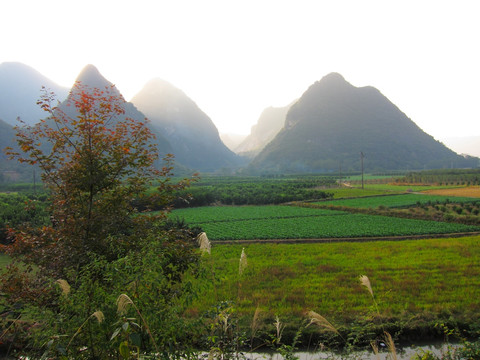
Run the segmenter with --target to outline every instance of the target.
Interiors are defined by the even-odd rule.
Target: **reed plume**
[[[363,286],[365,286],[370,293],[373,298],[374,296],[373,292],[369,278],[365,275],[361,275],[359,278],[360,281]]]
[[[69,284],[66,280],[60,279],[59,279],[55,282],[59,285],[63,295],[66,296],[69,294],[71,288]]]
[[[333,332],[341,336],[337,329],[325,318],[319,314],[314,311],[308,311],[307,316],[310,320],[309,325],[308,323],[307,327],[313,324],[316,325],[321,328],[328,331]]]
[[[391,335],[387,332],[385,332],[385,342],[387,346],[387,348],[391,355],[392,360],[397,360],[398,358],[397,359],[396,349]]]
[[[278,315],[276,315],[274,324],[276,331],[276,338],[275,340],[277,344],[280,344],[283,331],[285,326],[281,323],[279,318]]]
[[[199,245],[200,249],[201,252],[211,254],[211,244],[205,232],[201,232],[197,237],[197,241]]]
[[[159,351],[155,341],[151,332],[148,326],[148,325],[140,312],[138,308],[128,295],[124,294],[121,294],[117,299],[117,312],[121,314],[125,314],[129,305],[132,305],[145,326],[145,328],[150,337],[155,348],[157,353],[159,353]]]
[[[260,315],[261,311],[258,305],[255,311],[251,326],[251,347],[253,347],[253,341],[259,328],[260,322]]]
[[[81,331],[84,326],[88,321],[88,320],[92,318],[96,318],[98,322],[98,323],[102,323],[104,321],[105,317],[103,313],[103,312],[98,310],[91,314],[81,325],[77,330],[70,340],[66,348],[67,349],[68,349],[73,340]]]
[[[380,360],[380,358],[378,346],[375,341],[371,341],[370,344],[372,348],[375,355],[375,358],[378,360]]]
[[[248,264],[246,253],[244,248],[242,248],[242,251],[239,262],[239,275],[242,275]]]
[[[367,275],[361,275],[359,278],[361,284],[366,287],[370,294],[371,294],[377,313],[378,316],[380,316],[378,305],[375,298],[370,281]]]

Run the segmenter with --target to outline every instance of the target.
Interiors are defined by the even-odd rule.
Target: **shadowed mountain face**
[[[458,155],[424,132],[391,102],[376,89],[372,87],[357,88],[346,82],[342,76],[333,72],[312,85],[290,109],[286,117],[285,127],[278,134],[251,163],[251,169],[259,171],[326,172],[340,170],[348,171],[360,170],[360,153],[365,154],[364,163],[366,171],[385,170],[434,168],[472,166],[473,161]]]
[[[29,165],[20,163],[15,160],[9,160],[7,156],[3,151],[6,147],[10,147],[18,151],[18,146],[16,142],[16,132],[11,124],[9,124],[0,119],[0,182],[13,182],[17,181],[21,182],[32,181],[33,168]]]
[[[287,113],[293,103],[283,107],[270,107],[265,109],[260,116],[256,125],[252,126],[250,135],[240,144],[235,148],[235,152],[240,155],[246,156],[252,158],[258,154],[279,132],[284,126]]]
[[[36,104],[38,99],[40,98],[42,86],[44,86],[55,93],[60,101],[65,100],[69,90],[56,84],[29,66],[20,63],[10,62],[0,63],[0,92],[2,95],[0,98],[0,119],[11,125],[18,125],[16,120],[18,116],[27,124],[31,125],[46,117],[46,113]]]
[[[213,171],[223,168],[231,168],[240,165],[240,158],[227,148],[220,139],[217,129],[209,117],[188,97],[184,93],[167,82],[159,79],[154,79],[146,84],[140,92],[132,98],[131,102],[150,119],[153,128],[158,129],[167,137],[172,146],[175,157],[181,164],[193,169],[203,171]]]

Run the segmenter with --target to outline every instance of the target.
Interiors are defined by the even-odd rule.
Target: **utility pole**
[[[339,165],[339,183],[341,186],[342,182],[342,177],[341,162]]]
[[[361,177],[362,189],[364,189],[364,166],[363,162],[364,156],[365,156],[363,152],[360,152],[361,162]]]

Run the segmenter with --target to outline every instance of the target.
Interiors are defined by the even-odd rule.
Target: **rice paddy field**
[[[372,316],[380,318],[387,322],[397,321],[409,328],[432,326],[435,321],[453,319],[460,323],[478,318],[480,313],[480,262],[480,237],[418,240],[396,242],[293,244],[213,245],[211,255],[205,255],[205,282],[202,287],[203,292],[191,308],[191,314],[204,311],[221,299],[234,300],[240,315],[248,321],[258,307],[267,316],[278,315],[283,318],[302,317],[305,311],[313,310],[327,318],[336,326],[346,326],[355,319],[372,320]],[[360,275],[368,275],[378,306],[378,313],[373,305],[372,297],[359,280]],[[239,276],[239,259],[243,248],[249,262],[243,273]]]

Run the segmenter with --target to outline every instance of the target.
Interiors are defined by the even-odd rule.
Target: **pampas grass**
[[[309,325],[308,323],[307,327],[311,325],[316,325],[322,329],[326,330],[327,331],[333,332],[341,336],[337,329],[325,318],[319,314],[314,311],[308,311],[307,316],[310,320]]]
[[[385,332],[385,342],[387,346],[387,348],[391,355],[392,360],[397,360],[398,358],[397,359],[396,349],[391,335],[387,332]]]
[[[261,311],[258,305],[255,311],[251,326],[251,347],[253,347],[253,342],[260,325],[260,315]]]
[[[200,249],[201,252],[211,254],[211,244],[205,232],[201,232],[197,237],[197,241],[199,245]]]
[[[71,287],[67,281],[62,279],[58,279],[56,282],[60,287],[64,296],[67,296],[70,292]]]
[[[365,275],[361,275],[359,278],[360,281],[363,286],[365,286],[370,293],[373,299],[374,295],[373,292],[369,278]]]
[[[274,324],[276,331],[276,337],[275,342],[278,344],[280,344],[283,331],[285,327],[280,321],[278,315],[276,315]]]
[[[89,319],[94,318],[96,318],[98,323],[102,323],[104,321],[105,317],[102,311],[96,311],[90,315],[81,325],[77,330],[70,340],[66,348],[67,349],[68,349],[74,338],[80,333],[82,329],[89,320]]]
[[[128,308],[128,305],[133,305],[136,309],[135,305],[129,296],[125,294],[121,294],[117,299],[116,304],[117,302],[117,312],[122,315],[126,313]]]
[[[377,315],[380,316],[378,305],[375,298],[371,284],[369,279],[368,276],[364,275],[361,275],[359,278],[361,285],[365,286],[371,295],[377,312]]]
[[[155,341],[151,332],[148,326],[148,325],[135,304],[128,295],[124,294],[121,294],[117,299],[116,304],[117,302],[117,312],[120,314],[124,314],[127,312],[129,304],[130,305],[132,305],[145,326],[145,328],[151,339],[157,353],[159,353],[159,351]]]
[[[239,275],[242,275],[246,268],[248,264],[246,253],[244,248],[242,248],[242,250],[239,262]]]
[[[377,360],[380,360],[380,358],[378,346],[375,341],[371,341],[370,344],[372,348],[374,353]]]

